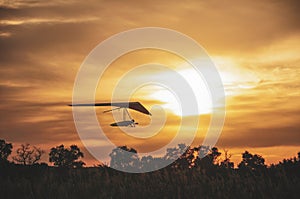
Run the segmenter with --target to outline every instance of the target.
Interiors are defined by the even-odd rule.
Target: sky
[[[241,153],[247,150],[264,156],[268,164],[276,163],[284,158],[295,156],[300,149],[300,67],[300,3],[296,0],[259,0],[249,1],[241,0],[219,1],[215,0],[207,1],[200,0],[182,1],[123,1],[119,0],[107,1],[63,1],[59,0],[47,1],[0,0],[0,64],[1,122],[0,138],[13,143],[16,150],[21,143],[28,143],[43,148],[47,153],[52,146],[77,144],[84,152],[86,156],[84,160],[89,165],[98,164],[81,142],[75,127],[71,108],[65,105],[72,103],[73,85],[78,71],[86,56],[101,42],[113,35],[130,29],[148,27],[161,27],[175,30],[188,36],[203,46],[217,67],[224,85],[226,100],[226,116],[222,133],[216,145],[222,151],[228,149],[236,163],[241,160]],[[169,143],[180,124],[180,110],[175,98],[164,89],[152,86],[140,89],[131,98],[140,101],[150,110],[154,111],[152,122],[160,121],[160,113],[153,105],[159,105],[167,111],[166,122],[160,133],[148,139],[136,139],[122,133],[120,129],[108,126],[113,120],[110,114],[103,115],[103,108],[96,109],[98,119],[109,139],[117,145],[127,145],[135,148],[139,151],[151,151]],[[105,101],[110,100],[112,90],[120,77],[134,66],[154,62],[167,65],[192,81],[193,74],[183,60],[177,56],[157,50],[143,50],[126,54],[113,62],[106,71],[97,88],[96,101]],[[209,106],[205,106],[198,114],[192,113],[181,117],[198,117],[203,122],[197,131],[197,144],[201,143],[210,121]],[[141,74],[142,78],[154,76],[167,77],[168,73],[164,71],[151,71]],[[139,119],[142,126],[151,123],[151,119],[146,116],[131,112],[132,116]],[[204,97],[204,104],[209,104],[209,98],[199,91]],[[96,144],[98,140],[91,140],[90,145]],[[43,161],[47,161],[46,154]],[[133,131],[139,131],[138,127]]]

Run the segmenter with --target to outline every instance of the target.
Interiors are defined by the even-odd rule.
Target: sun
[[[155,86],[151,89],[155,91],[148,96],[152,99],[162,102],[162,107],[168,111],[169,111],[176,115],[181,116],[188,116],[206,114],[211,113],[212,105],[209,89],[206,86],[204,81],[200,75],[192,69],[185,69],[183,70],[179,70],[178,72],[185,80],[194,93],[198,107],[194,107],[189,109],[188,111],[184,111],[184,115],[182,110],[182,106],[184,102],[180,102],[179,97],[175,95],[177,94],[163,87]],[[164,73],[158,75],[164,76],[167,78],[168,74]],[[187,89],[182,87],[181,89]],[[178,85],[179,87],[183,85]]]

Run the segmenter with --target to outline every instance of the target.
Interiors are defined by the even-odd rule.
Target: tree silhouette
[[[150,169],[155,168],[154,162],[154,158],[153,157],[149,155],[150,156],[143,156],[140,161],[141,170],[147,171],[148,170],[152,170]]]
[[[208,154],[204,157],[200,159],[201,158],[197,158],[194,163],[196,167],[200,167],[203,171],[213,172],[217,167],[218,165],[219,157],[221,156],[221,152],[219,152],[217,147],[212,147],[214,148],[210,149]]]
[[[242,159],[241,163],[238,164],[239,169],[244,170],[246,169],[251,170],[258,170],[262,169],[266,167],[265,163],[265,159],[261,156],[256,154],[253,155],[247,151],[245,151],[242,155]]]
[[[120,146],[116,148],[112,150],[112,151],[109,155],[111,158],[110,165],[112,168],[119,169],[124,169],[128,170],[137,169],[139,168],[139,158],[135,149],[127,147],[128,146]]]
[[[164,167],[168,164],[168,160],[167,162],[163,157],[153,157],[150,155],[146,156],[143,156],[140,160],[140,167],[141,171],[151,171],[160,169]]]
[[[189,147],[186,148],[186,151],[172,164],[177,168],[191,168],[196,166],[196,162],[200,159],[199,156],[199,154],[204,152],[202,146],[194,147],[193,148],[189,146]],[[180,147],[179,148],[180,150]]]
[[[234,167],[234,163],[230,161],[230,159],[232,155],[230,154],[228,154],[228,150],[224,150],[224,154],[225,158],[221,163],[220,166],[224,168],[231,169],[235,168]]]
[[[82,161],[78,160],[79,158],[83,158],[85,156],[84,155],[76,145],[72,145],[71,144],[70,149],[65,148],[64,145],[61,145],[56,147],[51,148],[51,150],[49,154],[49,162],[53,162],[55,166],[61,167],[64,168],[79,168],[84,167],[82,166],[86,164]]]
[[[11,143],[6,143],[5,140],[0,140],[0,163],[7,162],[9,161],[7,159],[10,154],[11,154],[12,150],[13,147]]]
[[[190,147],[184,144],[179,144],[175,147],[171,148],[167,148],[167,151],[164,157],[165,160],[168,161],[172,162],[172,164],[170,166],[174,168],[188,168],[190,164],[189,158],[188,157],[190,154]]]
[[[211,150],[211,153],[207,156],[213,157],[211,158],[213,163],[216,164],[218,164],[218,159],[221,155],[221,152],[219,152],[217,147],[213,147]]]
[[[189,146],[188,146],[184,144],[178,144],[178,146],[171,148],[167,148],[167,151],[164,157],[165,159],[170,160],[174,160],[174,161],[176,160],[189,149]]]
[[[44,151],[39,148],[38,148],[34,146],[30,146],[30,144],[26,143],[27,144],[22,144],[20,148],[17,149],[17,155],[13,157],[13,159],[16,163],[26,165],[32,165],[38,162],[41,158],[41,157],[44,153]]]

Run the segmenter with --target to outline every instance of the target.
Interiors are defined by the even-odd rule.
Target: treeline
[[[22,146],[16,150],[16,155],[12,157],[12,163],[8,159],[12,152],[13,146],[11,143],[8,143],[4,140],[0,139],[0,164],[4,165],[5,164],[10,164],[33,165],[38,165],[40,164],[44,166],[49,164],[44,162],[40,163],[41,158],[45,151],[35,146],[32,146],[28,143],[20,145]],[[79,147],[75,145],[71,145],[69,148],[65,148],[64,144],[56,147],[51,148],[49,155],[49,162],[58,167],[69,168],[77,168],[82,167],[86,164],[80,160],[84,155],[81,151]]]
[[[110,162],[110,166],[118,170],[149,171],[151,166],[154,170],[164,167],[164,165],[168,165],[169,168],[186,168],[190,169],[199,167],[205,169],[216,167],[230,169],[234,169],[234,163],[230,160],[231,156],[228,152],[228,150],[224,150],[224,154],[221,158],[222,153],[215,147],[211,148],[208,146],[191,147],[184,144],[178,144],[178,146],[172,148],[168,148],[165,155],[162,157],[157,157],[147,156],[139,157],[136,149],[125,146],[116,147],[109,155],[111,159]],[[37,165],[35,164],[49,165],[44,162],[40,163],[41,158],[45,153],[45,151],[35,146],[31,146],[30,144],[22,144],[16,151],[16,155],[12,157],[11,163],[8,159],[12,152],[13,147],[12,143],[8,143],[4,140],[0,139],[0,164],[5,164],[9,163],[25,165]],[[78,146],[72,145],[67,149],[63,144],[50,149],[49,160],[55,167],[70,168],[81,168],[86,164],[81,160],[85,156]],[[261,170],[267,168],[265,160],[262,156],[245,151],[242,155],[242,161],[237,166],[237,168],[243,170],[247,169],[252,170]],[[269,167],[273,167],[281,165],[299,164],[300,152],[298,152],[298,156],[288,159],[284,159],[277,164],[268,165]],[[108,165],[100,164],[99,167],[108,167]]]
[[[116,147],[110,154],[111,159],[110,166],[102,164],[94,167],[85,167],[81,159],[85,156],[76,145],[66,148],[62,145],[50,149],[49,160],[55,166],[49,166],[44,163],[40,163],[39,151],[44,154],[42,150],[36,147],[26,145],[19,147],[27,150],[32,157],[23,161],[16,157],[11,158],[13,162],[7,161],[13,146],[1,139],[0,144],[1,157],[0,172],[0,198],[21,198],[25,199],[40,198],[135,198],[299,198],[300,192],[300,152],[293,158],[285,159],[277,164],[267,166],[262,156],[245,151],[242,155],[242,161],[235,167],[230,158],[230,154],[226,151],[222,154],[216,147],[212,148],[202,146],[190,147],[183,144],[168,149],[163,157],[154,157],[150,156],[140,157],[135,149],[125,146]],[[135,174],[122,172],[111,168],[147,171],[151,168],[158,168],[166,161],[172,162],[168,166],[152,172]],[[16,155],[23,154],[22,150],[16,149]]]

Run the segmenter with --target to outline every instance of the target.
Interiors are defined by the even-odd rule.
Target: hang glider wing
[[[87,104],[73,104],[69,106],[113,106],[121,108],[127,108],[143,113],[147,115],[151,115],[151,113],[139,102],[118,102],[114,103],[103,103]]]

